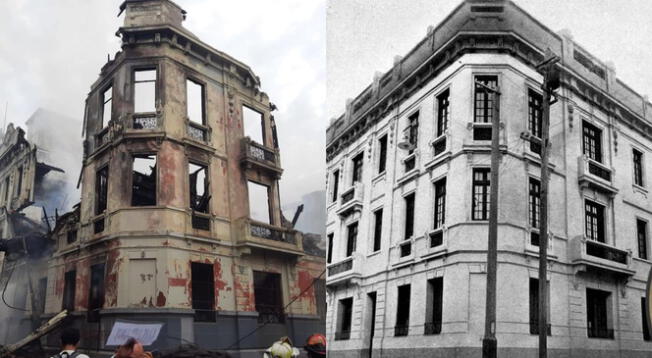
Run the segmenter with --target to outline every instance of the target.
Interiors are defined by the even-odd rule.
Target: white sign
[[[112,330],[107,340],[106,346],[118,346],[123,344],[130,338],[135,338],[144,346],[150,346],[157,338],[164,323],[140,323],[134,322],[116,321],[113,326]]]

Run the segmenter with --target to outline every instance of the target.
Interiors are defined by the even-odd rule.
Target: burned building
[[[59,217],[52,235],[57,244],[48,264],[46,314],[53,315],[65,308],[72,312],[73,324],[81,328],[83,349],[112,350],[104,344],[115,321],[119,320],[166,323],[152,348],[172,347],[190,341],[206,348],[254,352],[286,334],[299,343],[312,333],[323,332],[325,312],[324,258],[304,252],[301,233],[294,230],[280,209],[279,181],[282,171],[272,104],[260,87],[260,80],[247,65],[207,45],[181,25],[187,13],[169,0],[125,0],[119,9],[125,21],[116,34],[122,39],[122,49],[101,68],[100,76],[92,85],[87,98],[84,122],[84,153],[80,179],[81,203],[71,212]],[[47,341],[56,345],[54,334]]]

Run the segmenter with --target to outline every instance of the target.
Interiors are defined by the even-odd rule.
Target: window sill
[[[367,255],[367,258],[371,258],[372,257],[377,256],[382,252],[382,248],[381,250],[374,251]]]
[[[420,172],[418,168],[415,168],[410,171],[406,173],[400,178],[397,180],[397,184],[403,184],[413,179],[418,176]]]
[[[643,194],[643,195],[647,195],[648,191],[645,187],[635,184],[632,185],[633,192],[637,192]]]
[[[634,260],[642,262],[648,264],[652,264],[652,261],[649,259],[644,259],[639,257],[631,256],[632,260]]]
[[[372,184],[376,184],[376,183],[385,179],[386,175],[386,171],[383,171],[372,178]]]

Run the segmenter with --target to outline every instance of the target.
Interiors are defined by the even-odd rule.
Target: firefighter
[[[278,341],[273,343],[272,346],[265,351],[263,357],[266,358],[289,358],[298,357],[300,353],[296,348],[292,347],[292,343],[288,337],[283,337]]]
[[[326,356],[326,337],[322,334],[316,333],[308,337],[304,348],[308,353],[308,358],[322,358]]]

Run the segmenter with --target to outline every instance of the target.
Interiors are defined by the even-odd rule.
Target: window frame
[[[436,230],[441,228],[445,225],[446,207],[447,183],[447,178],[443,177],[435,181],[433,184],[434,209],[433,216],[433,229]]]
[[[445,134],[448,129],[450,122],[450,88],[448,87],[439,92],[435,97],[435,102],[437,107],[436,116],[437,114],[436,122],[436,126],[435,137],[437,138]]]
[[[538,91],[529,86],[527,89],[527,106],[528,110],[527,119],[527,129],[531,137],[538,139],[538,142],[530,140],[529,150],[534,153],[541,155],[541,146],[543,126],[543,95]]]
[[[264,110],[259,110],[255,105],[248,103],[242,103],[241,108],[242,115],[242,119],[243,135],[247,137],[247,132],[245,120],[245,108],[256,113],[260,114],[260,120],[261,120],[259,128],[261,132],[261,137],[262,143],[258,143],[257,141],[250,137],[251,141],[259,144],[267,148],[266,142],[267,143],[266,123],[265,114]]]
[[[202,161],[189,158],[187,167],[188,171],[188,181],[189,207],[191,211],[196,212],[207,214],[211,213],[210,203],[212,198],[210,194],[211,194],[211,184],[210,168],[209,164]],[[205,171],[205,180],[206,182],[204,195],[208,195],[205,211],[199,210],[193,206],[193,201],[191,185],[192,184],[190,179],[191,173],[190,174],[191,165],[202,167]],[[197,196],[197,193],[194,194]]]
[[[160,168],[158,158],[158,152],[134,152],[130,154],[132,158],[131,173],[131,207],[140,207],[157,206],[158,204],[160,184],[159,182],[160,178]],[[134,188],[134,174],[135,170],[134,167],[135,159],[139,157],[143,157],[145,156],[154,156],[155,160],[155,171],[156,176],[155,185],[155,203],[151,205],[134,205],[134,198],[133,194]]]
[[[645,177],[644,152],[636,148],[632,148],[632,159],[633,181],[633,185],[640,187],[645,187]]]
[[[475,221],[483,221],[489,219],[490,205],[491,176],[490,168],[484,167],[476,167],[472,169],[472,188],[471,219]],[[483,199],[481,203],[476,201],[476,188],[481,189],[482,193],[479,193]],[[481,180],[476,180],[476,173],[484,173],[485,178]],[[482,207],[479,211],[475,209],[478,204],[482,204]],[[476,210],[480,215],[478,218],[476,215]]]
[[[361,182],[364,170],[364,151],[360,151],[362,152],[356,154],[351,160],[352,166],[351,185],[355,185],[356,182]]]
[[[190,123],[207,127],[207,122],[206,118],[207,114],[206,107],[206,83],[195,78],[191,76],[186,76],[185,86],[186,86],[185,94],[186,110],[186,117]],[[191,82],[200,87],[201,91],[201,100],[200,98],[201,106],[201,122],[198,122],[191,119],[189,115],[189,98],[188,93],[189,89],[188,82]]]
[[[158,84],[160,80],[159,75],[159,66],[155,64],[150,65],[146,65],[133,67],[131,70],[131,78],[132,82],[131,86],[132,90],[131,97],[133,107],[133,111],[134,115],[138,115],[156,113],[156,109],[157,103],[159,99],[159,88]],[[154,111],[136,112],[136,88],[137,83],[146,83],[148,82],[154,82]],[[153,71],[151,70],[155,71],[155,80],[136,81],[136,72]]]
[[[606,213],[607,206],[588,198],[584,198],[584,219],[585,225],[584,234],[587,239],[607,244],[606,229],[607,225],[606,218],[607,211]],[[594,213],[588,211],[588,206],[596,209]]]
[[[378,140],[378,148],[379,152],[378,159],[378,174],[382,174],[386,171],[387,157],[387,151],[388,137],[387,133],[384,133]]]
[[[602,137],[603,129],[583,118],[582,127],[582,152],[586,157],[599,163],[603,164],[603,154]]]
[[[490,83],[495,82],[495,86],[499,87],[499,74],[474,74],[472,83],[473,93],[473,124],[490,124],[493,120],[493,107],[495,104],[495,93],[490,93],[482,87],[478,86],[475,81],[480,82],[490,87]],[[482,94],[482,98],[478,98],[479,90]],[[479,109],[483,109],[483,114],[478,113]],[[477,107],[480,103],[484,104],[481,108]],[[489,102],[492,106],[488,106]]]
[[[348,258],[353,256],[356,251],[357,247],[357,238],[359,231],[359,221],[354,221],[356,222],[351,223],[346,226],[346,230],[347,236],[345,257]],[[355,227],[355,230],[350,230]],[[354,233],[354,235],[351,234]]]
[[[101,112],[100,131],[107,128],[113,114],[113,96],[114,98],[113,89],[113,84],[114,83],[110,82],[104,86],[100,93],[100,104]],[[106,104],[110,101],[110,109],[109,118],[106,118],[106,112],[105,114]],[[111,94],[111,98],[107,100],[105,95],[110,90]]]
[[[405,209],[404,214],[404,234],[403,241],[411,239],[415,236],[415,229],[416,191],[413,191],[403,196]]]
[[[95,216],[105,213],[108,208],[108,197],[109,175],[109,165],[105,164],[96,170],[95,191],[96,198],[95,205]],[[100,174],[103,172],[107,173],[105,177],[106,183],[105,192],[100,192]]]
[[[648,230],[648,221],[638,217],[636,219],[636,234],[637,240],[638,258],[645,260],[649,260],[650,256],[649,255]],[[641,223],[642,225],[642,232],[641,229]]]
[[[336,169],[332,172],[331,197],[331,203],[337,202],[338,201],[339,189],[339,185],[340,169]]]
[[[381,207],[373,211],[373,218],[374,216],[373,225],[373,241],[372,252],[377,252],[381,250],[382,246],[382,240],[383,218],[384,209],[385,208]]]
[[[272,198],[272,185],[264,183],[260,181],[253,180],[247,177],[247,191],[249,211],[249,217],[253,219],[252,215],[251,206],[251,194],[249,188],[249,182],[258,185],[263,186],[267,188],[267,205],[269,218],[269,222],[260,221],[255,219],[253,220],[267,224],[271,225],[275,224],[273,205]]]

